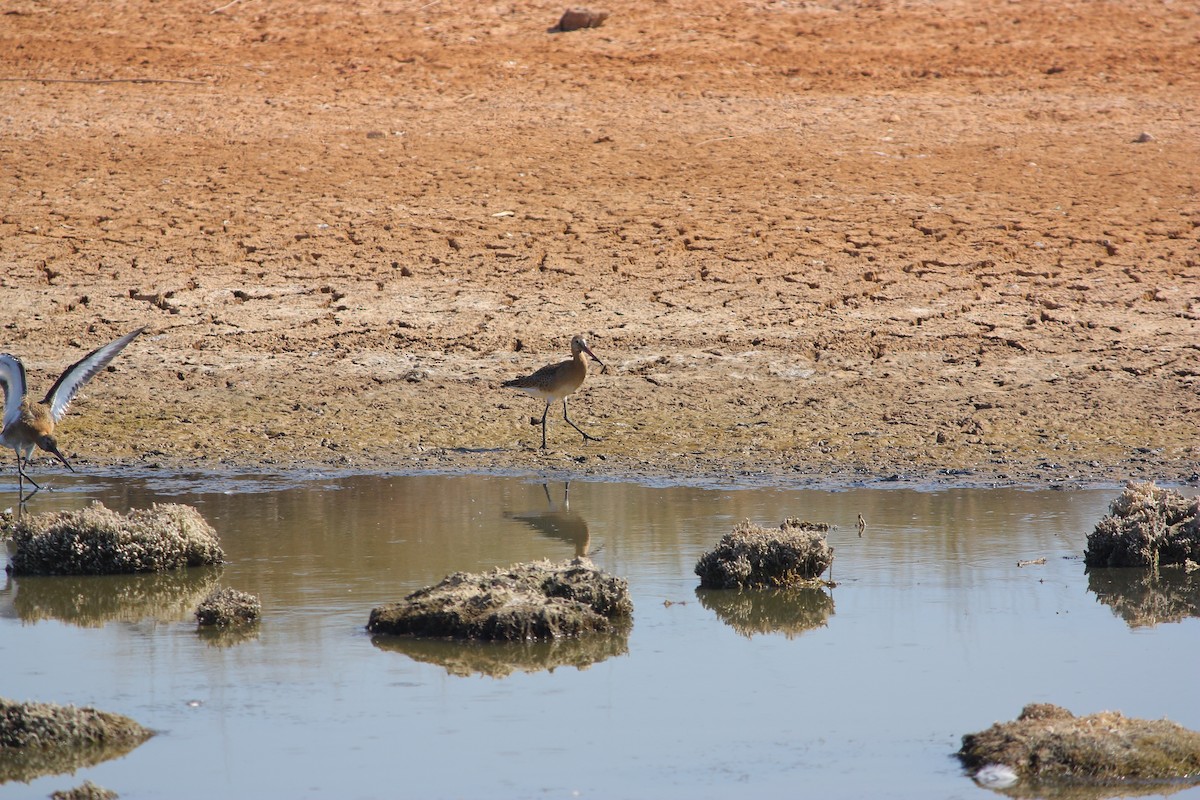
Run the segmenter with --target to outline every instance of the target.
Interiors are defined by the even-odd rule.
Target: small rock
[[[55,745],[79,746],[108,741],[143,741],[152,734],[129,718],[88,707],[63,706],[47,703],[21,703],[0,698],[0,751],[30,747],[45,747]]]
[[[1158,488],[1151,482],[1130,482],[1122,494],[1110,504],[1109,515],[1103,518],[1088,537],[1084,560],[1087,567],[1137,567],[1182,566],[1189,560],[1200,562],[1200,500],[1186,498],[1174,490]]]
[[[590,9],[577,7],[567,9],[563,14],[556,29],[564,32],[587,28],[599,27],[610,14],[606,11],[598,11]]]
[[[1134,139],[1134,143],[1147,143],[1155,141],[1155,137],[1147,132],[1142,132],[1139,136]]]
[[[10,566],[17,575],[87,575],[169,571],[191,566],[220,564],[224,557],[215,531],[194,507],[178,504],[155,504],[149,509],[136,509],[123,516],[98,502],[78,511],[40,514],[18,520],[13,527],[12,540],[15,549]]]
[[[104,788],[86,780],[81,786],[68,790],[55,791],[51,796],[51,800],[116,800],[119,796],[116,792]]]
[[[627,617],[633,612],[626,581],[596,570],[587,558],[579,558],[559,564],[542,561],[479,574],[454,573],[435,585],[411,593],[400,602],[372,609],[367,627],[372,633],[465,639],[523,641],[573,636],[590,632],[614,632],[616,619]]]
[[[71,772],[125,755],[151,737],[154,733],[127,717],[86,707],[29,702],[23,703],[0,698],[0,785],[12,781],[29,782],[41,776]]]
[[[195,612],[195,616],[200,626],[219,626],[223,627],[249,623],[258,620],[261,615],[261,602],[256,596],[230,588],[221,588],[213,591],[200,603]]]
[[[1051,704],[1027,704],[1016,721],[995,724],[983,732],[964,735],[958,757],[977,778],[987,769],[1001,775],[1004,767],[1021,780],[1037,780],[1040,786],[1055,782],[1077,787],[1083,784],[1107,785],[1120,781],[1141,783],[1186,781],[1196,783],[1200,772],[1200,735],[1166,719],[1151,721],[1127,718],[1117,712],[1104,712],[1077,718],[1070,711]]]
[[[695,567],[695,572],[701,579],[701,587],[718,589],[796,586],[820,582],[819,577],[833,562],[833,549],[827,544],[824,533],[829,526],[787,518],[778,529],[766,529],[744,520],[732,532],[725,535],[714,549],[702,555]]]

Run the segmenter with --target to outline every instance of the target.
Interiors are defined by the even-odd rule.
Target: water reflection
[[[750,638],[757,634],[782,633],[789,639],[816,628],[824,627],[834,612],[834,602],[831,594],[820,587],[799,587],[788,589],[735,590],[697,589],[696,594],[702,606],[714,612],[720,620],[745,637]]]
[[[1155,570],[1130,568],[1096,568],[1088,570],[1088,591],[1094,593],[1101,603],[1108,606],[1132,628],[1152,627],[1161,623],[1175,623],[1190,617],[1200,617],[1200,572],[1173,568]]]
[[[0,748],[0,785],[14,781],[27,783],[43,776],[69,773],[123,756],[140,746],[141,742],[134,741],[117,744],[97,744],[75,747],[30,747],[18,749]]]
[[[401,653],[416,661],[441,666],[449,674],[463,677],[477,674],[497,678],[505,677],[519,671],[527,673],[552,672],[559,667],[570,666],[582,670],[607,659],[628,653],[631,624],[624,624],[618,632],[536,642],[460,642],[392,636],[372,636],[372,643],[381,650]]]
[[[575,558],[579,558],[594,555],[589,551],[590,543],[590,534],[588,524],[583,516],[570,510],[570,481],[564,487],[562,504],[556,509],[548,484],[542,484],[546,499],[547,509],[543,511],[510,514],[511,518],[524,522],[544,536],[568,543],[573,546]]]
[[[120,511],[166,501],[194,504],[217,529],[228,559],[219,580],[259,596],[266,610],[261,627],[233,633],[253,641],[198,634],[191,611],[213,585],[186,585],[203,572],[164,577],[186,583],[151,600],[157,576],[102,577],[0,580],[0,651],[5,695],[111,707],[170,734],[85,776],[133,798],[377,797],[400,774],[413,797],[564,797],[757,798],[797,793],[823,797],[984,797],[949,758],[961,734],[1036,699],[1151,718],[1165,716],[1200,729],[1200,704],[1190,683],[1128,679],[1155,664],[1195,664],[1200,657],[1200,619],[1131,631],[1095,600],[1127,596],[1082,568],[1084,542],[1116,490],[1101,491],[712,489],[587,482],[560,483],[500,476],[381,475],[293,477],[151,475],[143,478],[62,475],[30,505],[39,512],[80,508],[97,499]],[[629,581],[637,625],[625,634],[539,643],[458,643],[369,636],[362,630],[371,609],[457,572],[480,572],[538,559],[559,560],[589,550],[600,569]],[[742,518],[769,525],[789,516],[828,522],[837,557],[836,622],[833,593],[695,592],[697,558]],[[1188,599],[1188,615],[1198,606],[1190,584],[1162,574],[1150,588]],[[62,783],[43,777],[22,795],[43,798]],[[571,708],[571,738],[544,721]],[[141,626],[123,623],[146,615],[175,621]],[[0,509],[15,494],[0,480]],[[720,685],[721,703],[697,703]],[[47,617],[70,624],[26,624]],[[455,680],[465,674],[502,680]]]
[[[258,638],[260,633],[260,625],[258,621],[227,627],[201,626],[197,628],[197,636],[207,645],[218,648],[229,648]]]
[[[989,788],[998,795],[1023,800],[1112,800],[1116,798],[1139,797],[1167,797],[1197,786],[1198,782],[1193,779],[1165,782],[1145,782],[1123,781],[1117,784],[1103,785],[1075,785],[1067,783],[1038,783],[1022,782],[1008,788]]]
[[[0,605],[0,616],[15,616],[27,624],[52,619],[81,627],[94,628],[113,621],[136,622],[146,619],[174,621],[190,617],[202,599],[214,589],[221,574],[221,568],[195,568],[160,574],[82,576],[24,576],[10,580],[13,590]]]

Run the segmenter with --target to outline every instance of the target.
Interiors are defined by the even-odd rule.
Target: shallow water
[[[82,705],[123,713],[161,733],[126,756],[75,772],[0,786],[0,797],[43,797],[89,780],[129,798],[544,798],[984,797],[952,757],[962,735],[1014,716],[1030,701],[1054,702],[1082,714],[1109,708],[1200,729],[1200,623],[1197,597],[1170,585],[1147,588],[1120,575],[1086,575],[1081,557],[1086,537],[1117,490],[720,490],[574,482],[564,508],[564,483],[500,477],[205,478],[55,478],[29,505],[30,512],[78,507],[96,498],[119,511],[161,500],[195,504],[218,530],[229,561],[220,571],[138,578],[0,578],[0,697]],[[599,567],[629,580],[636,617],[627,634],[565,645],[489,647],[374,639],[364,629],[370,610],[458,570],[475,571],[541,558],[561,560],[586,550]],[[694,562],[741,518],[774,525],[788,515],[832,524],[835,589],[794,598],[698,592]],[[255,593],[263,601],[264,619],[248,637],[199,635],[190,611],[217,584]],[[0,483],[0,509],[15,501],[14,485]],[[854,522],[859,512],[869,525],[861,538]],[[1147,606],[1157,615],[1158,622],[1133,615]],[[1195,787],[1174,797],[1200,798]]]

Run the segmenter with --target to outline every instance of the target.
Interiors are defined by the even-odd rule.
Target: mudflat
[[[602,476],[838,482],[890,478],[1031,482],[1194,479],[1200,454],[1200,14],[1191,4],[1055,2],[607,2],[601,27],[555,32],[562,4],[264,0],[80,3],[16,0],[0,16],[0,348],[23,358],[36,396],[85,351],[145,323],[151,328],[85,389],[58,430],[64,452],[81,464],[172,468],[558,470]],[[565,357],[577,332],[607,365],[570,398],[571,419],[603,442],[585,442],[552,408],[548,451],[539,450],[542,404],[499,383]]]

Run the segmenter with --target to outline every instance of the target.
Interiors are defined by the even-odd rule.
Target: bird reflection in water
[[[571,512],[569,496],[570,482],[566,481],[564,488],[562,505],[556,508],[547,483],[543,483],[548,509],[543,512],[529,512],[510,515],[512,519],[520,520],[544,536],[562,541],[573,545],[575,558],[590,558],[601,549],[590,550],[590,534],[587,522],[580,514]]]

